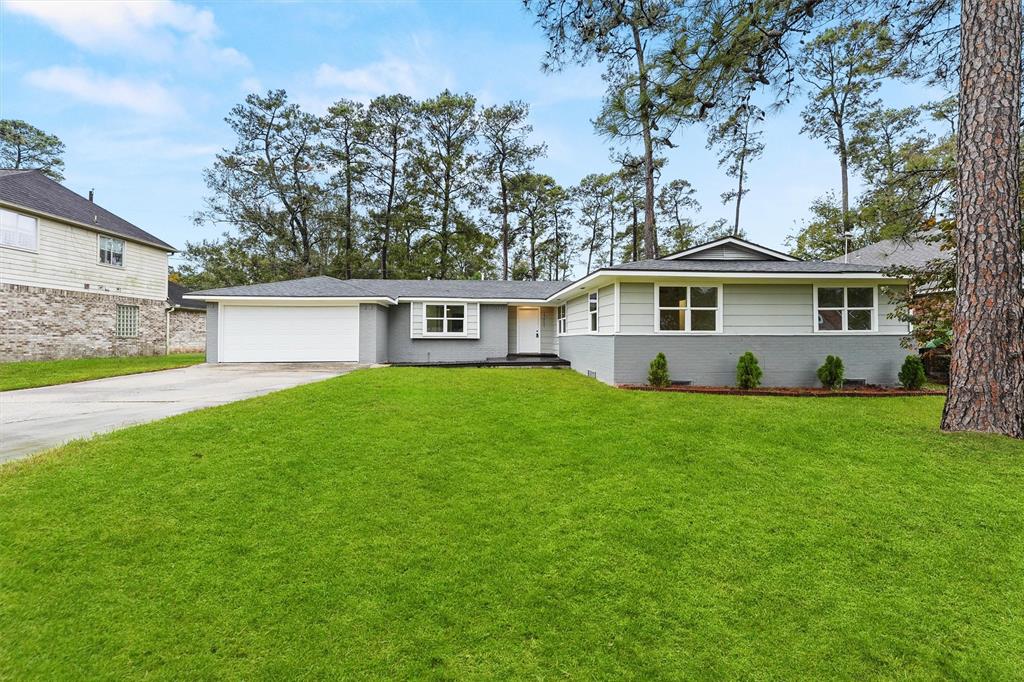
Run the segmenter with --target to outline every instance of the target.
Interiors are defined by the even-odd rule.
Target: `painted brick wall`
[[[170,353],[204,353],[206,341],[206,311],[194,311],[182,309],[171,311],[168,325],[169,339],[168,347]]]
[[[156,355],[165,353],[165,304],[163,300],[141,299],[102,294],[4,284],[0,288],[0,361],[37,360],[102,356],[141,355]],[[119,304],[139,305],[139,336],[135,338],[116,338],[116,311]]]
[[[410,362],[433,362],[478,361],[493,357],[504,357],[508,352],[508,306],[503,304],[480,304],[480,338],[410,338],[410,304],[402,303],[389,309],[387,330],[388,336],[388,361],[393,363]]]

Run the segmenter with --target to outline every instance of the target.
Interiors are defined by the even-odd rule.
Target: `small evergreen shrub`
[[[763,372],[756,357],[753,353],[748,351],[739,358],[736,371],[736,378],[738,387],[742,389],[753,389],[758,387],[761,383]]]
[[[925,368],[921,358],[917,355],[908,355],[905,360],[899,372],[898,377],[899,382],[906,390],[918,390],[923,386],[926,380]]]
[[[649,385],[657,387],[665,387],[670,384],[667,359],[664,354],[659,352],[655,358],[651,361],[648,375]]]
[[[828,355],[824,364],[817,371],[817,375],[823,386],[834,390],[838,390],[843,387],[844,375],[844,368],[842,360],[836,356]]]

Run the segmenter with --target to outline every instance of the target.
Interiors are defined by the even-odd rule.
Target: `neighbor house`
[[[182,298],[189,292],[185,287],[175,281],[168,281],[167,312],[167,353],[204,353],[206,340],[206,306],[200,302]]]
[[[35,170],[0,170],[0,361],[115,355],[162,354],[167,346],[167,290],[168,256],[176,250],[170,245]]]
[[[650,360],[660,351],[666,354],[672,379],[700,385],[732,385],[738,356],[750,350],[762,361],[765,385],[810,385],[816,383],[816,369],[830,353],[843,358],[848,377],[876,384],[893,384],[906,351],[900,342],[909,332],[906,324],[890,318],[893,307],[887,288],[901,285],[901,279],[884,275],[873,265],[803,261],[732,236],[661,258],[601,268],[574,282],[395,280],[342,280],[320,277],[196,292],[185,297],[207,302],[207,357],[210,362],[340,361],[370,363],[481,363],[510,356],[557,355],[580,372],[612,384],[645,383]]]

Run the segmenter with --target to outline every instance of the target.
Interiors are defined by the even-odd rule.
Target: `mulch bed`
[[[809,387],[778,387],[751,389],[748,390],[724,386],[671,386],[662,388],[645,385],[623,384],[618,387],[626,390],[660,392],[697,393],[702,394],[757,396],[803,397],[827,398],[832,397],[898,397],[921,396],[946,396],[946,391],[930,390],[910,390],[877,386],[867,386],[837,390]]]

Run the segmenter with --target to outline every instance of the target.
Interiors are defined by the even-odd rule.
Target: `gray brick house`
[[[645,382],[650,360],[660,351],[668,356],[671,379],[702,385],[732,385],[738,357],[748,350],[760,357],[766,386],[816,384],[816,370],[829,353],[843,358],[848,377],[882,385],[893,384],[906,351],[900,344],[909,332],[907,324],[890,317],[896,305],[890,294],[903,280],[883,274],[877,265],[802,261],[748,241],[729,237],[661,258],[601,268],[574,282],[394,280],[344,280],[322,277],[195,292],[184,297],[207,303],[207,359],[212,362],[340,361],[375,363],[484,362],[508,356],[558,355],[576,370],[612,384]]]
[[[161,354],[167,351],[169,322],[167,280],[168,256],[175,251],[174,247],[34,170],[0,170],[0,361],[119,355]]]

